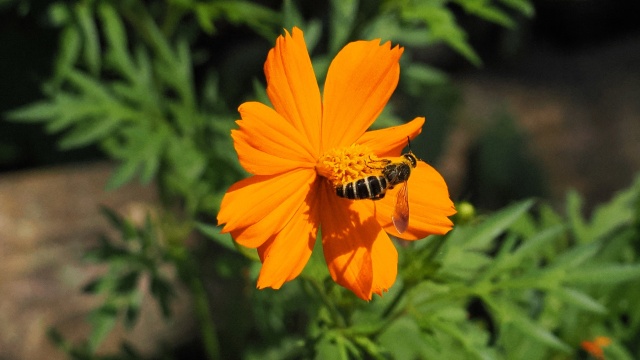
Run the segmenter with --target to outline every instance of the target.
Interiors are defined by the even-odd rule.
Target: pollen
[[[379,175],[386,164],[385,160],[379,158],[364,145],[354,144],[348,147],[332,149],[321,156],[316,165],[316,170],[318,174],[326,178],[335,186],[346,183],[371,175]]]

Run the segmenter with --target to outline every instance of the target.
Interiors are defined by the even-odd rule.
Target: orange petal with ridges
[[[312,154],[314,158],[319,158],[320,130],[322,113],[320,92],[301,29],[294,27],[291,36],[288,32],[283,36],[278,37],[275,47],[269,52],[264,68],[267,81],[267,93],[276,111],[289,121],[305,138],[318,153]]]
[[[246,228],[266,219],[272,219],[267,216],[274,212],[278,212],[284,218],[279,220],[286,222],[294,213],[286,211],[304,199],[316,176],[315,171],[311,170],[300,170],[273,176],[266,176],[256,175],[240,181],[232,185],[223,198],[218,215],[218,224],[225,224],[221,232],[226,232]],[[265,241],[272,234],[268,233],[261,236],[252,238],[244,237],[236,240],[249,247],[256,247]],[[279,225],[275,219],[271,222],[271,228],[277,228]],[[265,223],[261,226],[270,225]]]
[[[238,155],[239,162],[244,169],[251,174],[258,176],[265,176],[276,175],[300,168],[305,168],[310,169],[314,168],[315,164],[305,161],[288,159],[262,151],[251,145],[248,136],[237,130],[232,130],[231,135],[234,141],[234,146]]]
[[[370,131],[365,132],[355,143],[365,145],[379,157],[388,157],[399,156],[403,149],[407,147],[407,137],[412,139],[421,133],[425,121],[424,117],[418,117],[413,120],[405,124],[388,128]]]
[[[387,233],[406,240],[413,240],[420,239],[433,234],[444,234],[451,230],[453,223],[448,217],[456,213],[453,203],[449,197],[448,190],[443,178],[436,170],[426,163],[419,161],[417,168],[413,169],[408,182],[410,218],[407,230],[399,235],[393,224],[391,219],[396,203],[396,195],[400,186],[388,191],[384,199],[367,204],[376,215],[378,221]]]
[[[239,244],[249,248],[255,248],[262,245],[268,236],[280,232],[283,228],[291,219],[291,217],[304,201],[312,190],[313,186],[313,180],[305,181],[304,185],[300,187],[300,191],[295,191],[287,198],[275,207],[269,212],[259,221],[246,227],[234,229],[230,231],[233,238]],[[313,176],[313,172],[306,172],[311,176]]]
[[[324,150],[351,145],[367,130],[383,109],[397,85],[399,77],[399,60],[404,48],[398,47],[391,48],[390,42],[380,45],[378,40],[372,41],[358,41],[349,43],[339,52],[330,65],[325,83],[323,99],[322,145]]]
[[[397,252],[388,236],[381,228],[367,208],[360,202],[342,199],[335,196],[333,188],[325,183],[321,192],[322,202],[321,207],[322,239],[324,254],[330,274],[337,283],[351,290],[359,297],[365,300],[370,300],[373,292],[380,294],[391,286],[395,280],[397,269]]]
[[[246,102],[241,105],[238,110],[241,116],[242,120],[237,122],[241,131],[245,133],[250,137],[251,143],[255,145],[258,149],[290,159],[297,160],[308,160],[312,162],[317,161],[313,154],[316,150],[312,148],[302,134],[296,129],[283,117],[270,107],[258,102]]]
[[[376,241],[374,241],[371,252],[373,268],[373,275],[372,292],[382,296],[382,293],[387,291],[395,282],[397,274],[398,260],[398,253],[392,241],[384,231],[381,231]]]
[[[318,209],[316,191],[311,191],[295,212],[293,216],[283,229],[258,248],[258,252],[263,263],[257,283],[259,289],[270,287],[278,290],[284,282],[294,279],[302,272],[311,255],[318,232]]]

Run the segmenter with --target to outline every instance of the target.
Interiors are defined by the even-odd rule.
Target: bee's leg
[[[373,197],[372,196],[372,200],[379,200],[384,198],[386,194],[386,192],[383,192],[379,194]]]
[[[384,169],[391,161],[387,159],[384,159],[372,160],[370,156],[369,159],[366,163],[366,164],[369,168],[376,169]]]

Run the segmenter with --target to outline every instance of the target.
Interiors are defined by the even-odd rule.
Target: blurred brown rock
[[[155,190],[152,186],[128,185],[110,193],[103,190],[113,166],[103,163],[68,166],[3,175],[0,180],[0,359],[65,359],[66,355],[52,345],[46,334],[50,327],[55,327],[73,342],[85,339],[90,328],[85,315],[100,302],[98,297],[81,293],[81,287],[104,269],[82,261],[85,250],[95,245],[99,235],[109,231],[109,224],[99,211],[99,205],[104,205],[123,213],[135,214],[152,205],[156,199]],[[143,354],[152,354],[161,344],[174,344],[189,334],[192,328],[189,300],[185,291],[179,291],[179,299],[175,301],[174,318],[169,326],[163,319],[157,305],[147,293],[139,322],[133,330],[127,332],[120,325],[105,342],[100,350],[105,353],[116,351],[123,337]]]

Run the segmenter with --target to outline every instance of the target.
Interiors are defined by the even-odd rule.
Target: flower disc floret
[[[354,144],[348,147],[337,148],[327,151],[318,161],[316,167],[317,173],[326,178],[335,186],[346,183],[372,175],[379,175],[384,166],[384,161],[380,159],[366,146]]]

